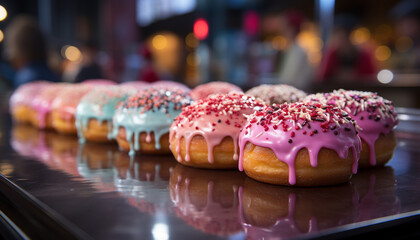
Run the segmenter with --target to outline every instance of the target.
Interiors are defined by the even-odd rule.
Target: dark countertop
[[[139,155],[131,162],[126,152],[120,152],[115,144],[91,144],[79,145],[76,138],[49,131],[40,131],[29,126],[12,124],[9,115],[3,115],[0,121],[0,172],[3,177],[0,186],[0,222],[15,230],[17,236],[26,235],[35,239],[63,235],[67,238],[120,239],[223,239],[314,238],[346,238],[365,235],[378,231],[395,233],[402,230],[411,236],[420,234],[416,228],[412,228],[410,224],[419,222],[420,216],[420,125],[420,111],[411,109],[399,109],[401,119],[397,131],[398,145],[393,158],[386,167],[361,170],[352,178],[350,183],[331,187],[313,188],[297,188],[277,186],[257,182],[236,171],[217,171],[189,168],[178,164],[172,156],[155,156]],[[50,229],[45,233],[38,233],[41,228]]]

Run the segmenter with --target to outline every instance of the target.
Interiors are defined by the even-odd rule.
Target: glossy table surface
[[[178,164],[172,156],[138,155],[131,161],[126,152],[119,152],[117,144],[88,144],[80,145],[75,137],[60,135],[51,131],[40,131],[29,126],[13,124],[7,114],[1,118],[0,147],[0,173],[43,206],[42,211],[50,213],[65,225],[81,233],[82,238],[105,239],[208,239],[221,238],[230,239],[311,238],[357,230],[369,226],[420,215],[420,112],[412,109],[400,109],[400,123],[396,131],[398,145],[393,158],[386,167],[361,170],[351,178],[350,183],[331,187],[313,188],[297,188],[277,186],[257,182],[236,171],[215,171],[190,168]]]

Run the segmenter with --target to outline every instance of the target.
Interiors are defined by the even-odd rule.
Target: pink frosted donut
[[[392,157],[396,146],[396,140],[393,129],[398,123],[398,118],[391,101],[385,99],[377,95],[377,93],[358,91],[349,91],[340,89],[329,93],[320,93],[308,96],[303,100],[306,102],[318,102],[334,106],[338,106],[348,113],[357,123],[359,127],[359,134],[363,145],[361,155],[359,162],[359,167],[382,166],[386,164]]]
[[[247,95],[253,96],[262,100],[268,105],[276,104],[289,103],[293,103],[299,101],[304,98],[307,94],[303,91],[296,88],[292,86],[284,84],[272,85],[264,84],[259,86],[252,88],[246,92],[246,96]]]
[[[256,180],[273,184],[303,186],[318,186],[339,184],[348,181],[352,175],[357,172],[357,168],[361,145],[361,141],[357,133],[357,125],[348,114],[339,108],[315,103],[311,105],[307,105],[300,103],[275,105],[256,112],[248,116],[248,121],[241,133],[239,139],[240,156],[239,161],[239,170],[244,171],[250,177]]]
[[[121,87],[128,88],[133,88],[137,90],[141,90],[146,88],[150,86],[151,85],[147,82],[143,81],[131,81],[129,82],[124,82],[120,84]]]
[[[211,82],[203,84],[202,84],[196,87],[190,92],[190,96],[191,96],[193,100],[197,100],[205,98],[213,94],[227,94],[233,92],[239,93],[243,93],[242,89],[241,89],[237,86],[227,82]]]
[[[9,104],[10,112],[14,120],[21,122],[29,123],[31,120],[31,107],[33,99],[46,87],[52,83],[45,81],[37,81],[28,83],[22,85],[14,91],[10,99]]]
[[[251,114],[255,108],[260,108],[265,105],[261,102],[253,97],[235,93],[223,95],[213,95],[207,98],[200,100],[193,104],[184,108],[182,112],[175,120],[170,129],[170,144],[171,150],[178,162],[188,166],[204,168],[237,168],[238,152],[238,147],[237,143],[240,131],[246,121],[244,114]]]
[[[55,84],[51,84],[44,88],[38,95],[33,98],[32,105],[32,111],[33,109],[31,120],[32,124],[37,127],[42,129],[47,128],[52,128],[52,115],[51,117],[52,104],[55,98],[60,95],[60,92],[67,87],[72,86],[67,83],[57,83]]]
[[[52,124],[54,129],[60,133],[77,134],[77,131],[75,123],[75,119],[76,109],[81,99],[94,88],[94,85],[86,84],[74,84],[74,85],[67,87],[61,91],[59,95],[55,98],[52,104]]]
[[[103,85],[116,85],[117,83],[111,80],[105,79],[90,79],[86,80],[80,83],[80,84],[87,85],[92,85],[96,86]]]
[[[155,82],[149,85],[156,88],[161,88],[161,87],[165,88],[169,88],[169,89],[173,88],[183,90],[184,92],[188,92],[192,90],[191,89],[185,85],[181,83],[173,81],[162,80]]]

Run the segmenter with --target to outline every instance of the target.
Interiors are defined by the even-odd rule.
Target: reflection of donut
[[[96,186],[102,191],[115,191],[114,181],[113,183],[114,175],[114,171],[113,167],[116,160],[116,156],[118,151],[118,147],[114,144],[98,143],[87,142],[84,144],[79,144],[79,149],[77,158],[78,160],[78,171],[80,175],[87,179],[94,181]]]
[[[169,185],[170,189],[171,198],[174,205],[176,214],[190,225],[204,232],[221,236],[225,236],[241,231],[237,215],[238,206],[238,189],[243,183],[245,176],[237,171],[226,171],[204,170],[185,167],[179,164],[172,171]]]
[[[77,161],[78,145],[79,147],[77,136],[56,134],[52,143],[52,148],[53,162],[50,166],[63,171],[74,176],[80,176],[78,170]]]
[[[289,103],[293,103],[299,101],[306,96],[306,93],[292,86],[284,84],[272,85],[265,84],[252,88],[245,93],[247,95],[253,96],[262,100],[268,105],[276,104]]]
[[[227,82],[210,82],[208,83],[202,84],[196,87],[190,92],[190,96],[191,96],[193,100],[198,100],[203,99],[211,95],[216,94],[220,94],[239,93],[243,93],[242,89],[235,85]]]
[[[155,179],[159,179],[165,181],[169,181],[169,177],[172,170],[177,164],[173,159],[167,156],[157,155],[146,155],[131,157],[126,154],[119,152],[117,155],[115,166],[118,173],[118,178],[123,180],[131,178],[141,181],[154,181]]]
[[[127,99],[116,111],[113,120],[113,135],[116,139],[121,149],[128,151],[131,156],[137,151],[145,153],[169,153],[169,127],[177,115],[181,112],[182,108],[190,104],[191,100],[187,94],[181,90],[177,89],[164,89],[148,88]]]
[[[396,112],[393,107],[392,102],[377,95],[377,93],[358,91],[348,91],[340,89],[330,93],[321,93],[307,96],[303,101],[306,102],[319,102],[326,104],[340,107],[345,111],[356,121],[359,128],[359,135],[363,144],[359,162],[359,168],[375,166],[383,166],[392,158],[396,145],[396,139],[393,132],[393,128],[398,124],[398,117]]]
[[[118,151],[115,163],[114,183],[118,191],[127,197],[128,203],[141,211],[146,212],[152,215],[159,211],[163,211],[167,213],[172,212],[172,206],[169,200],[170,198],[167,190],[170,173],[177,163],[170,157],[162,155],[142,155],[130,156]]]
[[[357,196],[350,184],[346,184],[322,188],[299,188],[281,187],[258,182],[251,179],[247,178],[242,189],[240,191],[240,202],[239,215],[242,226],[247,234],[247,239],[267,239],[276,238],[285,239],[295,237],[303,233],[309,233],[354,222],[355,220],[357,205]]]
[[[359,197],[359,202],[358,221],[364,221],[396,214],[400,213],[400,202],[396,192],[396,181],[393,168],[388,166],[383,168],[362,169],[350,180],[357,192]]]
[[[10,112],[14,120],[18,122],[30,123],[31,119],[31,109],[33,99],[47,86],[51,84],[51,83],[44,81],[37,81],[28,83],[22,85],[15,90],[12,95],[9,102]]]
[[[182,112],[175,120],[170,129],[170,136],[171,150],[178,162],[190,166],[203,168],[222,169],[237,168],[238,150],[237,143],[240,131],[246,121],[244,114],[251,114],[255,107],[262,107],[263,103],[253,97],[235,93],[223,95],[214,95],[196,102],[189,106],[184,108]]]
[[[280,185],[313,186],[333,185],[348,181],[352,175],[357,172],[357,163],[360,152],[361,142],[357,134],[355,122],[341,109],[317,103],[310,105],[299,103],[274,105],[255,112],[248,117],[248,121],[244,127],[239,138],[240,155],[239,160],[239,169],[244,171],[250,177],[259,181]]]
[[[33,126],[21,123],[16,123],[18,124],[14,124],[12,129],[11,136],[11,142],[10,142],[12,147],[19,155],[29,157],[34,156],[34,152],[33,151],[34,147],[38,144],[39,137],[39,133],[38,129],[34,128]]]

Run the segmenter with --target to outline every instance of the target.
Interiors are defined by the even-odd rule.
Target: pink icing
[[[83,85],[76,84],[65,88],[60,93],[54,100],[52,103],[52,110],[56,111],[60,114],[62,118],[69,119],[75,115],[77,106],[83,96],[84,96],[92,90],[94,86],[89,84]]]
[[[227,82],[212,82],[208,83],[202,84],[196,87],[190,92],[190,95],[194,101],[195,100],[203,99],[213,94],[218,94],[239,93],[243,93],[242,89],[237,86]]]
[[[183,111],[175,120],[170,129],[170,140],[175,136],[176,142],[176,147],[177,159],[179,162],[186,161],[190,161],[190,145],[194,136],[199,135],[203,136],[207,142],[208,152],[208,161],[213,164],[214,161],[213,150],[216,145],[220,144],[225,137],[231,137],[234,143],[234,151],[233,160],[238,160],[237,143],[241,127],[246,123],[246,118],[242,115],[252,113],[254,108],[264,106],[261,102],[255,100],[255,98],[239,94],[233,93],[228,95],[215,95],[206,99],[201,100],[183,109]],[[180,140],[184,136],[186,147],[186,154],[183,158],[180,153]]]
[[[36,112],[39,125],[40,128],[45,128],[46,126],[46,118],[47,114],[51,112],[52,107],[52,103],[56,97],[60,94],[61,90],[71,85],[69,84],[64,84],[66,83],[60,84],[52,84],[46,87],[34,98],[32,103],[32,107]]]
[[[319,103],[319,106],[311,106],[297,103],[295,104],[284,104],[277,107],[267,107],[261,112],[256,112],[248,117],[248,123],[241,132],[239,139],[240,156],[239,157],[239,170],[243,172],[243,155],[245,146],[249,142],[258,146],[269,148],[274,152],[277,158],[287,164],[289,169],[289,183],[293,186],[296,182],[295,159],[297,154],[301,149],[306,148],[309,154],[310,163],[312,167],[316,167],[318,163],[318,153],[323,148],[331,149],[337,153],[339,157],[343,159],[347,157],[350,148],[353,152],[354,162],[352,166],[353,173],[357,172],[358,161],[361,147],[361,141],[356,132],[356,128],[351,119],[345,117],[346,113],[339,109],[330,107],[325,109]]]
[[[34,97],[38,95],[40,91],[52,83],[50,83],[46,81],[36,81],[34,82],[26,83],[15,90],[10,99],[10,110],[12,110],[16,107],[20,105],[25,105],[30,106],[32,101]]]
[[[355,91],[337,90],[330,93],[309,95],[304,101],[307,102],[320,102],[324,104],[332,105],[341,107],[345,111],[356,121],[359,128],[359,135],[361,139],[365,141],[368,146],[370,154],[369,159],[370,166],[375,166],[376,164],[375,143],[381,134],[388,134],[398,123],[398,118],[391,101],[385,99],[379,96],[375,93],[369,92]]]

